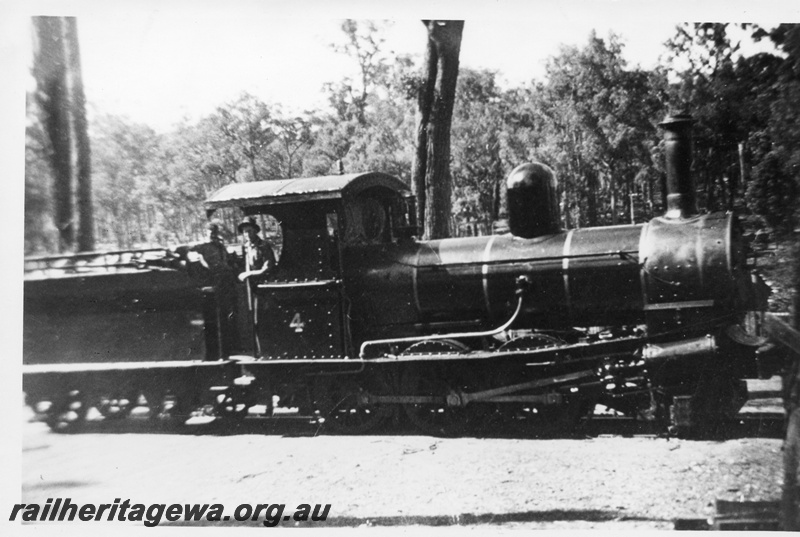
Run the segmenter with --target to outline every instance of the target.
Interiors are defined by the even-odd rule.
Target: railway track
[[[170,420],[168,416],[152,417],[147,406],[134,406],[125,419],[110,419],[90,410],[81,425],[70,430],[71,433],[152,433],[157,432],[175,434],[273,434],[295,436],[314,436],[322,434],[336,434],[325,427],[324,419],[314,415],[303,415],[291,409],[277,409],[267,418],[262,408],[254,407],[245,418],[236,420],[214,418],[210,416],[198,415],[186,421]],[[488,415],[467,427],[460,436],[502,438],[573,438],[607,436],[662,436],[666,435],[662,423],[651,421],[645,421],[613,414],[598,406],[593,415],[585,417],[577,423],[566,424],[546,419],[494,420]],[[748,401],[726,431],[726,438],[783,438],[784,420],[779,377],[766,380],[748,380]],[[375,435],[419,435],[418,430],[399,416],[370,434]],[[31,419],[38,417],[25,409]]]

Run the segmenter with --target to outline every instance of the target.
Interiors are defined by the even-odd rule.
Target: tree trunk
[[[631,224],[635,224],[636,220],[636,206],[635,193],[633,189],[629,189],[628,199],[629,209],[629,218]]]
[[[417,136],[416,149],[412,175],[412,186],[416,199],[416,220],[418,226],[423,226],[425,221],[426,205],[426,180],[428,149],[428,124],[430,120],[431,106],[433,99],[437,65],[437,52],[433,42],[429,37],[427,41],[425,63],[425,79],[418,90],[417,101],[418,106],[417,115]]]
[[[636,218],[636,201],[635,203],[636,194],[634,182],[634,174],[629,171],[626,175],[626,207],[629,218],[629,223],[634,225]]]
[[[565,188],[559,197],[560,197],[560,203],[562,219],[563,224],[565,229],[572,229],[571,206],[570,208],[569,197]]]
[[[83,252],[93,250],[95,245],[91,173],[91,153],[86,116],[86,110],[77,29],[77,23],[75,17],[68,17],[64,19],[66,24],[66,48],[68,63],[68,73],[71,84],[71,107],[75,139],[77,187],[77,200],[78,224],[77,247],[78,251]]]
[[[94,230],[91,179],[91,157],[82,80],[76,21],[75,17],[34,17],[33,22],[36,38],[34,72],[37,83],[37,100],[41,109],[43,123],[51,145],[50,161],[53,174],[53,189],[54,221],[59,233],[59,251],[73,250],[77,233],[77,251],[89,251],[94,249]]]
[[[256,165],[256,152],[251,143],[251,149],[247,155],[250,162],[253,181],[259,181]]]
[[[425,93],[433,86],[433,92],[429,107],[426,136],[427,148],[425,175],[425,192],[424,237],[431,239],[444,238],[450,236],[451,194],[451,178],[449,169],[450,151],[450,135],[459,65],[460,47],[464,21],[424,21],[428,30],[428,44],[429,56]],[[435,72],[430,71],[435,56]]]
[[[733,211],[735,209],[736,197],[737,193],[740,187],[742,192],[746,192],[746,181],[745,160],[744,156],[745,144],[744,142],[740,142],[737,147],[738,154],[739,176],[739,180],[738,185],[735,181],[731,180],[730,203],[729,210]]]
[[[617,195],[617,186],[616,181],[612,174],[609,174],[610,203],[611,221],[612,225],[618,225]]]
[[[38,47],[35,55],[34,70],[37,82],[37,99],[43,115],[43,123],[51,145],[50,162],[53,174],[54,221],[59,233],[59,251],[63,252],[73,247],[75,233],[73,220],[71,140],[69,109],[69,94],[65,45],[65,35],[63,21],[58,17],[33,17]]]
[[[586,188],[587,203],[586,208],[586,225],[589,227],[593,227],[597,225],[597,191],[599,186],[599,182],[595,170],[590,169],[585,170]]]

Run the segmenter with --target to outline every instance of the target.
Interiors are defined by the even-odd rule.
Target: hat
[[[245,217],[242,221],[238,226],[238,231],[241,235],[244,226],[249,226],[253,227],[256,232],[260,232],[260,226],[256,222],[255,218],[251,216],[252,217]]]
[[[216,233],[219,233],[221,229],[220,223],[217,221],[210,221],[206,223],[205,229],[208,230],[212,231]]]

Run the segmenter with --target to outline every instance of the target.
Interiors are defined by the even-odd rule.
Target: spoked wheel
[[[534,333],[511,339],[502,344],[498,350],[503,351],[536,350],[549,347],[554,347],[566,344],[564,340],[547,334],[539,333]]]
[[[142,395],[144,399],[144,406],[146,406],[148,410],[148,418],[152,420],[158,419],[163,417],[164,401],[165,394],[161,391],[148,389],[148,390],[143,391]]]
[[[405,395],[423,397],[433,397],[439,400],[434,402],[407,403],[403,405],[403,411],[413,425],[422,433],[434,436],[456,436],[465,432],[468,428],[472,420],[470,415],[474,408],[452,406],[447,404],[447,396],[453,397],[454,393],[451,383],[437,366],[422,368],[411,368],[404,372],[401,381],[401,393]]]
[[[118,420],[126,418],[137,403],[138,395],[128,394],[105,394],[96,399],[95,407],[105,420]]]
[[[726,437],[733,425],[736,414],[746,400],[746,386],[727,371],[707,371],[702,374],[690,404],[691,421],[692,425],[689,433],[692,437],[700,439],[716,439]]]
[[[403,405],[403,411],[410,421],[420,432],[435,436],[458,436],[473,427],[482,424],[486,407],[482,405],[461,406],[456,404],[459,393],[472,386],[470,379],[465,378],[465,371],[456,371],[455,367],[429,362],[408,368],[402,373],[400,387],[402,395],[425,398],[435,398],[435,401],[427,401],[416,403],[407,403]],[[438,354],[442,355],[466,352],[468,348],[460,342],[453,340],[429,340],[414,344],[403,352],[403,356]]]
[[[315,398],[326,429],[337,434],[364,434],[377,428],[391,418],[395,412],[395,408],[389,405],[371,404],[367,399],[367,394],[384,395],[391,393],[388,382],[380,376],[363,377],[359,376],[354,378],[340,377],[319,377],[315,386]]]
[[[215,405],[215,410],[218,415],[225,418],[240,420],[247,416],[249,407],[251,406],[247,392],[239,386],[232,386],[216,396]]]
[[[526,403],[511,405],[504,413],[514,427],[529,434],[551,434],[558,431],[568,431],[576,425],[582,416],[581,409],[581,401],[575,397],[571,398],[563,398],[560,404]],[[498,349],[502,351],[533,351],[565,345],[566,341],[560,338],[544,333],[532,333],[517,337],[506,342]],[[531,360],[534,365],[547,365],[543,362],[537,362],[533,356]]]
[[[85,419],[88,408],[85,394],[77,390],[72,390],[51,402],[50,406],[46,413],[45,421],[52,430],[56,432],[72,432],[78,429]]]

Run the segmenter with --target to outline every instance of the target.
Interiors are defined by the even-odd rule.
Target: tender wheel
[[[247,416],[250,405],[247,394],[244,390],[237,386],[233,386],[228,388],[225,392],[221,393],[216,396],[215,406],[215,410],[218,415],[222,417],[240,420]]]
[[[114,420],[123,419],[127,417],[132,409],[136,406],[136,401],[137,397],[130,395],[115,394],[111,395],[105,395],[98,398],[95,407],[105,420]]]
[[[45,421],[52,430],[56,432],[73,432],[79,428],[84,422],[88,408],[85,395],[76,389],[51,402],[52,403],[46,413]]]
[[[148,418],[154,420],[163,417],[165,395],[162,391],[144,390],[142,394],[146,406],[148,410]]]
[[[365,378],[319,377],[315,387],[315,395],[316,405],[323,419],[326,430],[339,434],[363,434],[378,428],[395,414],[395,408],[391,406],[371,404],[366,400],[366,394],[383,395],[391,393],[387,382],[381,378]]]

